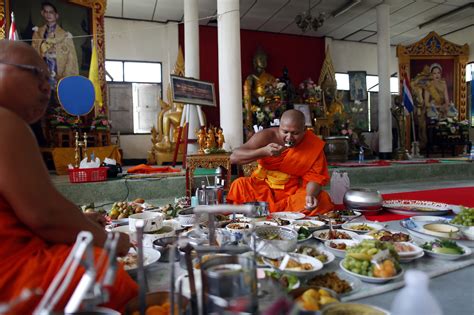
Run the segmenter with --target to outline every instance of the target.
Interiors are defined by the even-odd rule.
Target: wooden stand
[[[223,153],[219,154],[193,154],[187,155],[186,160],[186,194],[189,198],[192,195],[193,187],[192,183],[194,172],[196,168],[205,168],[214,169],[220,166],[224,168],[226,175],[226,179],[225,183],[224,190],[228,191],[230,187],[231,175],[231,170],[230,153]]]

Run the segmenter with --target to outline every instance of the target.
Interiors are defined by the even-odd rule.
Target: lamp
[[[326,18],[326,16],[324,12],[321,13],[317,16],[313,17],[311,14],[311,0],[309,0],[308,11],[302,13],[297,15],[295,18],[296,25],[303,31],[301,32],[305,32],[310,28],[311,28],[315,31],[317,31],[323,24]]]

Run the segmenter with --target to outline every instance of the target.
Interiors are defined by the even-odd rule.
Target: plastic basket
[[[79,168],[69,169],[69,179],[71,183],[75,183],[94,182],[103,181],[107,180],[107,173],[108,167],[100,167],[98,168],[89,168],[81,169]]]

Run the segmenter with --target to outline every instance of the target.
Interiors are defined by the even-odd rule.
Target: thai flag
[[[409,86],[408,78],[405,77],[403,80],[403,103],[408,112],[413,112],[414,110],[414,104],[413,100]]]
[[[19,40],[19,37],[16,29],[16,25],[13,12],[11,14],[11,20],[9,34],[8,39],[11,40]]]

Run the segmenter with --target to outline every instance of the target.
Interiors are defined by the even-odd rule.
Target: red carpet
[[[474,187],[462,187],[460,188],[452,188],[428,190],[397,193],[387,194],[383,194],[384,200],[407,199],[408,200],[422,200],[446,203],[456,205],[462,205],[468,207],[474,207]],[[406,218],[409,216],[398,215],[384,210],[384,211],[377,215],[369,216],[365,216],[368,220],[384,222],[385,221],[398,220]]]

